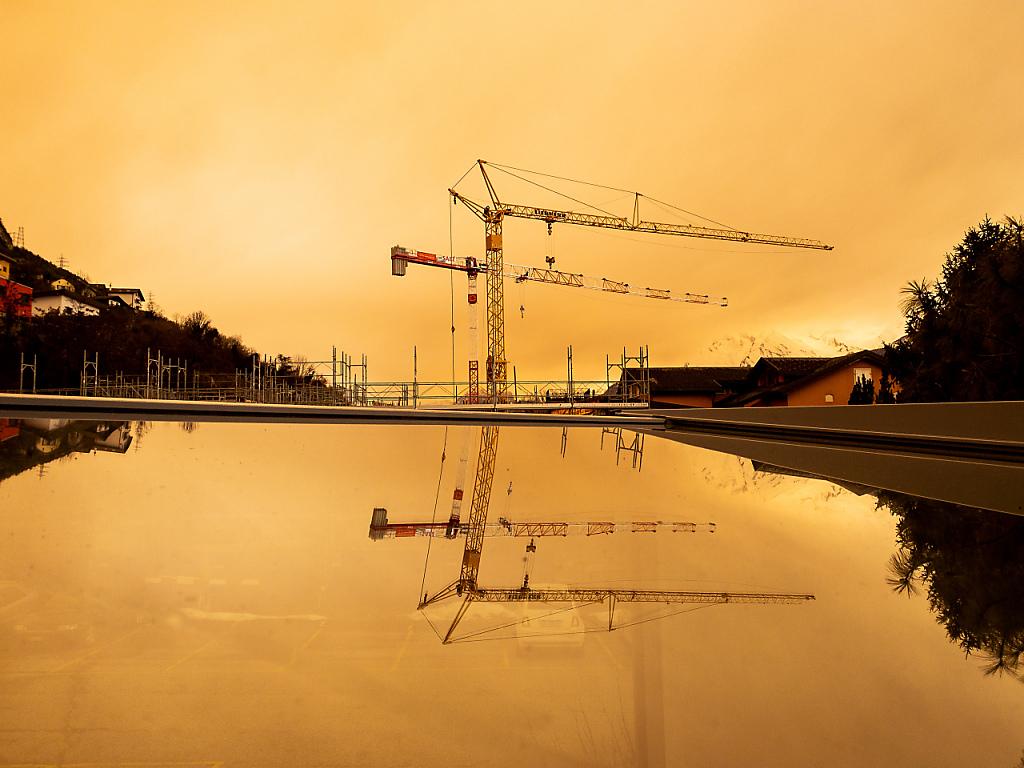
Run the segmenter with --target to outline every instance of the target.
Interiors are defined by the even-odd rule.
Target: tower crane
[[[501,199],[487,170],[488,166],[507,171],[504,167],[480,159],[477,163],[488,197],[488,202],[478,202],[467,197],[453,187],[448,190],[454,205],[460,202],[484,224],[485,241],[487,342],[487,388],[490,401],[496,404],[506,399],[508,387],[504,319],[504,299],[503,222],[506,217],[543,221],[550,231],[554,224],[568,224],[624,231],[818,250],[831,250],[832,246],[813,239],[755,233],[723,227],[715,228],[685,224],[658,222],[642,218],[640,211],[641,193],[634,192],[633,214],[630,218],[540,207],[510,202]],[[458,595],[470,589],[464,608],[476,592],[483,538],[497,456],[498,430],[497,426],[482,427],[479,457],[470,509],[468,530],[459,580],[453,588]]]
[[[518,283],[532,282],[620,295],[630,295],[654,300],[726,307],[729,300],[725,297],[689,292],[675,293],[671,290],[647,287],[641,288],[622,281],[605,278],[599,278],[547,268],[543,268],[506,264],[503,268],[502,276]],[[479,262],[475,257],[458,257],[405,248],[397,245],[391,248],[392,274],[396,276],[405,276],[409,263],[464,272],[469,280],[468,300],[470,305],[477,304],[476,279],[478,274],[489,275],[488,264]],[[479,403],[479,362],[475,359],[476,339],[476,326],[475,313],[470,312],[469,342],[472,356],[469,362],[469,390],[467,401],[471,403]],[[488,356],[488,370],[493,369],[493,357]]]
[[[618,603],[677,605],[687,604],[706,605],[742,604],[783,605],[803,604],[815,599],[814,594],[802,593],[711,591],[685,591],[574,587],[538,588],[529,586],[529,561],[522,586],[493,588],[465,587],[462,593],[463,599],[442,641],[443,645],[452,642],[456,630],[473,602],[521,604],[567,604],[573,608],[607,603],[608,631],[615,629],[614,622],[615,611]],[[422,610],[429,605],[457,594],[457,583],[453,583],[430,598],[425,595],[418,607]],[[527,562],[537,549],[532,537],[527,548]]]
[[[618,532],[643,533],[656,533],[660,531],[668,531],[674,533],[715,533],[716,527],[715,522],[699,523],[684,521],[633,521],[623,522],[601,521],[579,522],[519,522],[500,517],[498,521],[486,523],[484,535],[488,537],[557,537],[606,535]],[[369,538],[373,539],[417,537],[452,538],[468,534],[468,524],[460,523],[457,519],[446,522],[415,522],[389,523],[386,508],[374,508],[369,529]]]
[[[632,218],[538,207],[502,201],[487,171],[488,166],[504,170],[502,166],[478,159],[477,163],[490,201],[486,203],[474,201],[452,188],[448,190],[454,204],[460,202],[485,224],[486,267],[488,272],[487,291],[488,355],[492,362],[492,379],[487,382],[493,400],[499,401],[507,389],[507,360],[505,355],[503,281],[500,277],[505,274],[503,259],[503,220],[507,217],[544,221],[550,231],[555,223],[576,225],[635,232],[819,250],[831,250],[832,246],[813,239],[756,233],[728,228],[714,228],[685,224],[650,221],[640,217],[640,202],[644,195],[635,191]]]

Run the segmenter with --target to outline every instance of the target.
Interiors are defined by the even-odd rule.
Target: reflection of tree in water
[[[900,550],[891,557],[889,582],[897,592],[913,595],[921,589],[926,590],[931,609],[946,628],[949,637],[969,655],[978,654],[989,660],[984,669],[987,674],[1007,672],[1024,681],[1024,518],[879,490],[879,504],[888,508],[897,518],[897,540]]]

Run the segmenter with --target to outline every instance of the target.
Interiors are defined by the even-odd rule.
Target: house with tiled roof
[[[884,363],[880,350],[863,350],[837,357],[762,357],[752,368],[742,391],[722,400],[719,405],[731,407],[740,406],[787,406],[847,404],[854,384],[862,376],[871,381],[877,393]]]
[[[876,392],[880,383],[883,360],[880,350],[862,350],[838,357],[762,357],[752,366],[714,367],[683,366],[647,368],[650,384],[650,403],[652,408],[770,406],[847,404],[854,384],[861,375],[873,382]],[[625,381],[630,384],[639,380],[639,370],[630,369],[625,372]],[[620,380],[608,392],[614,396],[621,384]]]
[[[742,385],[746,380],[750,370],[750,366],[718,367],[661,367],[648,369],[650,383],[652,407],[711,407],[719,400],[741,391]]]

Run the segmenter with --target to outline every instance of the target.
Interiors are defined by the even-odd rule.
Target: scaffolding
[[[606,357],[606,380],[577,379],[572,348],[567,348],[565,378],[519,380],[516,368],[512,366],[499,403],[486,403],[472,380],[453,381],[421,380],[418,374],[418,362],[414,362],[412,381],[371,381],[367,354],[351,355],[333,346],[330,359],[310,361],[284,356],[253,355],[247,367],[228,373],[208,373],[199,370],[190,360],[166,355],[160,349],[146,348],[143,375],[120,372],[103,373],[99,366],[99,353],[84,353],[77,389],[39,390],[36,378],[36,364],[22,356],[18,391],[25,392],[30,385],[37,392],[103,397],[344,406],[366,406],[439,408],[454,407],[500,409],[520,408],[580,412],[648,407],[649,376],[646,369],[646,349],[634,357],[623,352],[621,360],[610,364]],[[611,371],[627,370],[625,376],[613,381]]]
[[[99,369],[98,365],[99,361],[99,353],[96,352],[94,358],[90,360],[86,351],[83,351],[83,363],[80,378],[80,395],[85,396],[94,395],[98,395]]]
[[[651,380],[649,362],[649,348],[643,344],[636,355],[629,355],[625,346],[619,361],[612,361],[610,356],[606,356],[606,386],[609,393],[615,392],[615,396],[620,397],[626,401],[637,401],[650,402]]]
[[[32,362],[27,364],[24,352],[22,352],[20,356],[19,381],[19,393],[25,393],[24,381],[26,372],[30,372],[31,376],[31,391],[34,395],[37,390],[37,355],[33,352]]]

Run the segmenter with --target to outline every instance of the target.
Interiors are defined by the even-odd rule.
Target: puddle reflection
[[[566,456],[559,431],[526,430],[509,438],[498,460],[495,483],[502,490],[488,522],[483,584],[563,592],[565,602],[476,600],[460,627],[460,643],[440,644],[462,601],[451,600],[416,611],[416,591],[436,593],[459,571],[466,528],[441,501],[431,520],[432,497],[452,499],[457,467],[436,476],[440,429],[339,428],[205,426],[197,431],[132,423],[11,421],[1,424],[0,705],[5,713],[0,754],[16,762],[221,761],[226,765],[279,765],[316,742],[325,764],[475,764],[478,750],[502,740],[495,764],[609,765],[728,764],[759,759],[760,744],[771,743],[779,765],[825,755],[836,742],[861,744],[846,757],[831,753],[826,763],[854,765],[900,759],[937,764],[966,746],[987,756],[1013,754],[1012,734],[1024,718],[1018,681],[1024,638],[1024,519],[822,480],[665,441],[647,440],[642,474],[600,447],[600,432],[574,432]],[[819,600],[803,607],[619,604],[610,634],[608,605],[587,589],[765,592],[784,587],[813,589]],[[902,708],[936,699],[944,691],[944,706],[921,709],[928,740],[863,744],[857,733],[886,734]],[[476,735],[453,750],[448,734],[454,717]],[[985,724],[968,735],[943,725],[965,716]],[[773,740],[799,720],[800,741]]]

